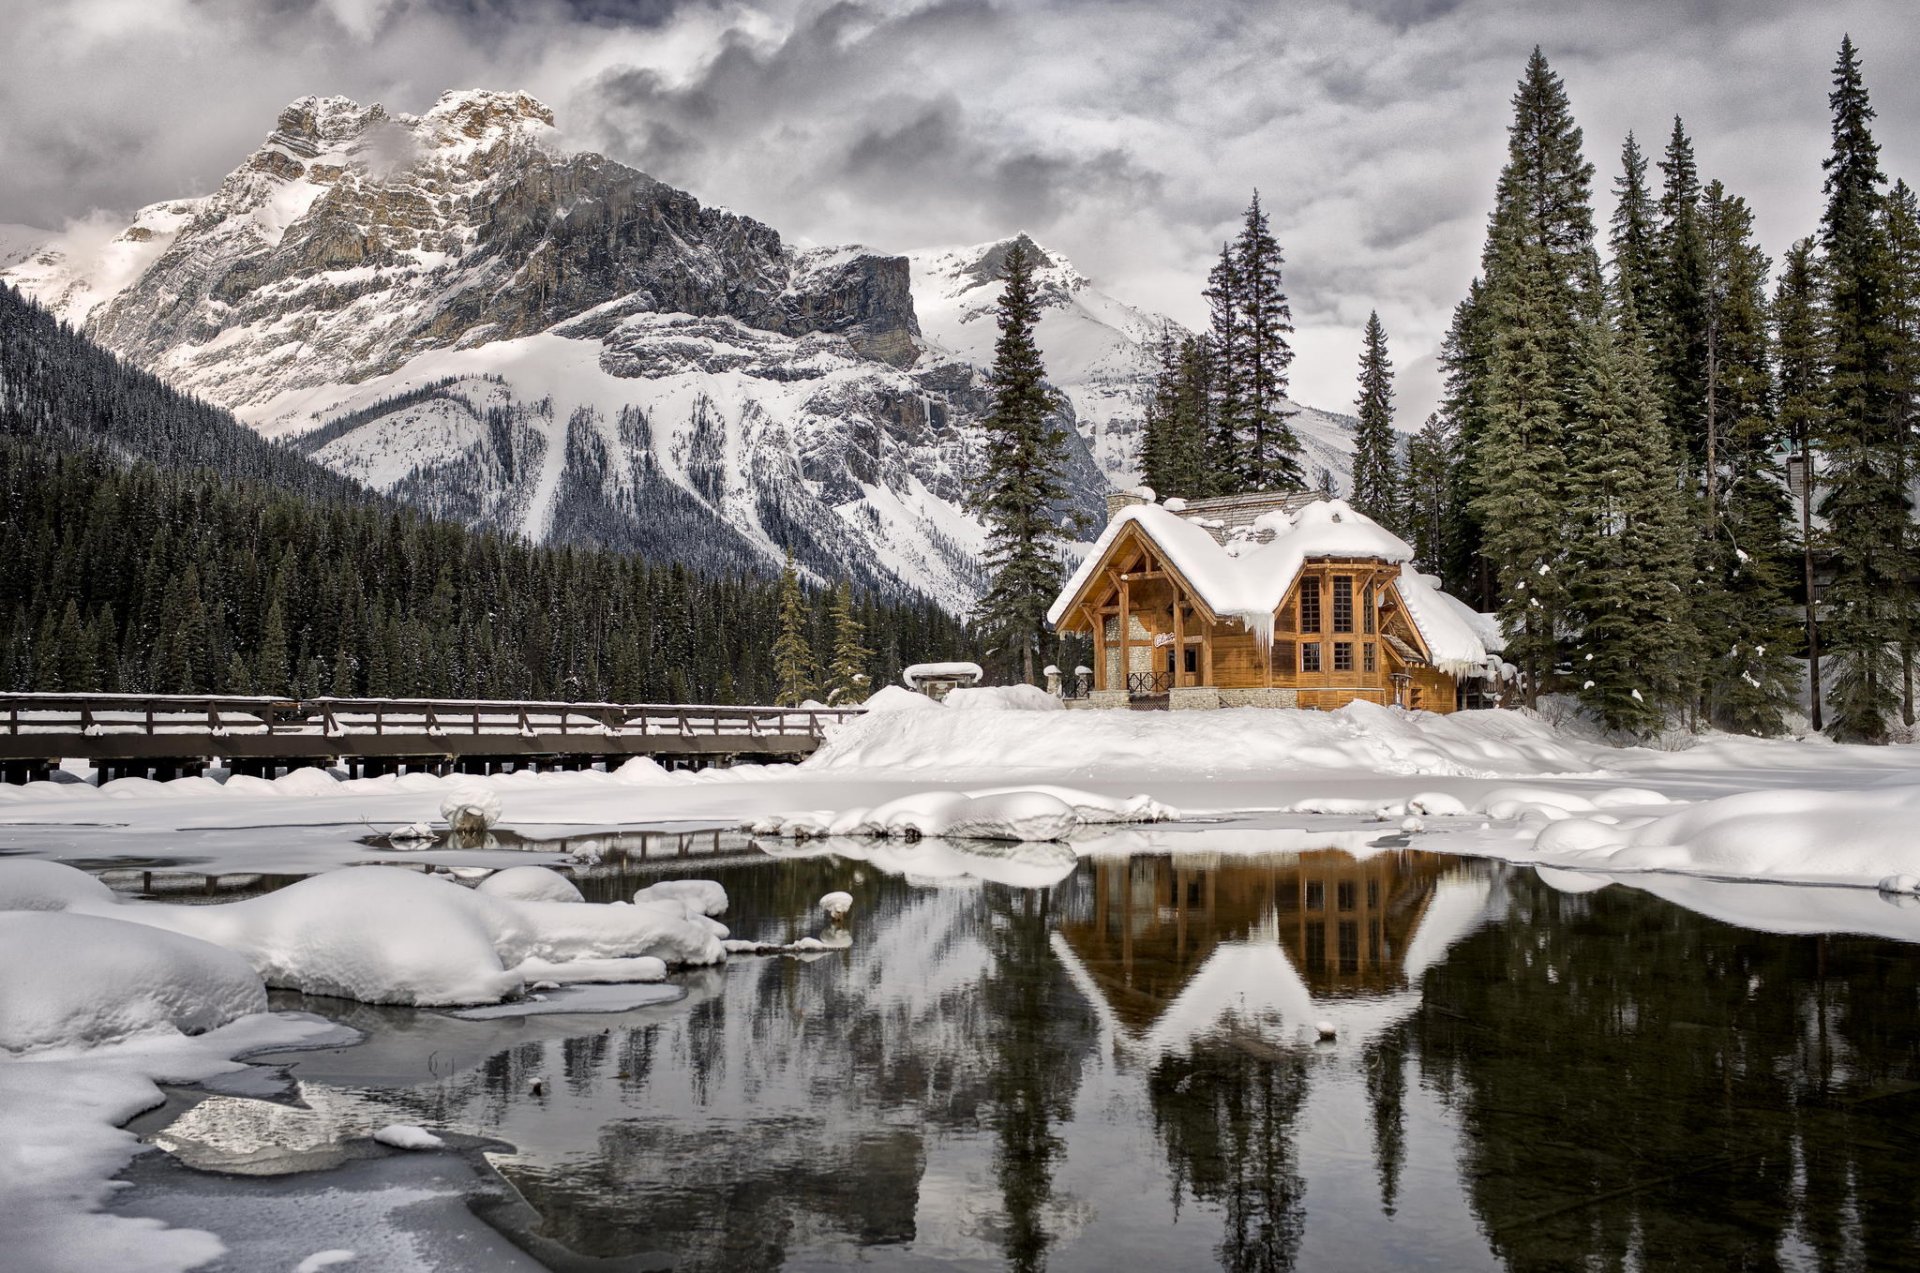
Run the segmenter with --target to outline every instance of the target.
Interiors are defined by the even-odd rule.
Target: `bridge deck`
[[[0,762],[12,773],[75,758],[122,771],[213,763],[258,766],[345,763],[354,768],[380,769],[400,764],[617,760],[633,756],[718,759],[741,756],[798,758],[817,748],[826,727],[860,713],[860,709],[452,700],[0,693]]]

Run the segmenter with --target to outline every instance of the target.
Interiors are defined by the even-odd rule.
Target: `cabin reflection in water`
[[[1212,990],[1209,1003],[1187,1004],[1189,1024],[1215,1024],[1208,1016],[1254,1005],[1228,1002],[1263,965],[1243,960],[1215,987],[1200,974],[1230,944],[1237,955],[1260,955],[1277,979],[1302,983],[1313,1000],[1386,996],[1409,990],[1410,952],[1443,878],[1463,870],[1460,858],[1405,850],[1360,858],[1332,849],[1244,858],[1173,857],[1094,860],[1091,910],[1061,923],[1061,940],[1122,1025],[1137,1037],[1157,1030],[1181,997]]]

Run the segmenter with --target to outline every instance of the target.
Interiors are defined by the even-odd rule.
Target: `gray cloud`
[[[1765,246],[1776,256],[1817,222],[1828,70],[1843,30],[1863,46],[1889,172],[1920,176],[1920,80],[1907,70],[1920,19],[1910,0],[1838,0],[1818,9],[1789,0],[1591,0],[1552,7],[1511,0],[1232,0],[1196,6],[1121,0],[149,0],[0,0],[0,26],[22,50],[0,82],[0,220],[46,224],[208,189],[268,132],[279,106],[304,92],[340,93],[419,111],[447,87],[528,88],[554,105],[566,135],[809,242],[863,241],[893,250],[1030,232],[1123,298],[1198,323],[1203,273],[1256,185],[1285,247],[1297,329],[1296,390],[1302,399],[1339,408],[1349,401],[1359,326],[1375,307],[1388,325],[1401,375],[1402,425],[1417,425],[1438,390],[1432,357],[1454,303],[1475,271],[1516,75],[1536,42],[1566,80],[1594,164],[1602,224],[1621,137],[1630,128],[1657,147],[1675,113],[1685,116],[1705,172],[1751,200]]]

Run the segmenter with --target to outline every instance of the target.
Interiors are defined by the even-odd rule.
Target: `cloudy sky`
[[[1337,410],[1350,405],[1360,328],[1371,307],[1381,312],[1401,374],[1402,427],[1415,428],[1436,395],[1433,354],[1452,308],[1474,271],[1518,71],[1537,42],[1566,81],[1596,167],[1602,218],[1622,136],[1631,129],[1656,151],[1679,113],[1694,136],[1702,170],[1752,201],[1765,247],[1775,257],[1817,222],[1828,73],[1843,31],[1861,44],[1887,170],[1920,181],[1920,7],[1911,0],[1564,0],[1307,0],[1146,3],[1106,0],[0,0],[0,23],[15,50],[0,81],[0,220],[47,227],[208,189],[268,133],[279,106],[304,93],[337,93],[417,112],[452,87],[526,88],[552,105],[570,142],[607,152],[701,197],[767,221],[795,240],[897,249],[981,241],[1024,229],[1122,299],[1198,324],[1204,269],[1257,186],[1285,250],[1296,325],[1295,397]]]

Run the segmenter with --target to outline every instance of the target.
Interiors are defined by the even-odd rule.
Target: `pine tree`
[[[1372,312],[1365,327],[1359,374],[1351,504],[1359,511],[1392,531],[1403,529],[1402,505],[1403,501],[1402,479],[1392,418],[1392,365],[1388,356],[1385,331],[1376,312]]]
[[[1409,442],[1404,522],[1421,571],[1438,574],[1450,556],[1456,464],[1456,438],[1444,417],[1437,413],[1430,414],[1423,428]]]
[[[1524,673],[1526,702],[1532,705],[1556,665],[1564,586],[1556,565],[1562,549],[1558,506],[1565,474],[1564,431],[1572,411],[1585,326],[1599,320],[1602,278],[1594,246],[1590,188],[1593,170],[1581,154],[1581,132],[1574,122],[1563,85],[1536,47],[1515,94],[1507,162],[1500,176],[1483,259],[1484,281],[1448,340],[1449,401],[1467,409],[1458,419],[1466,454],[1465,495],[1490,600],[1497,605],[1509,638],[1509,657]]]
[[[863,702],[871,692],[872,682],[870,670],[874,653],[864,645],[865,628],[854,613],[851,584],[843,580],[834,591],[832,611],[833,644],[827,683],[827,702],[832,705],[843,705]]]
[[[1769,262],[1752,239],[1752,212],[1717,181],[1707,184],[1699,203],[1708,299],[1707,414],[1710,464],[1707,469],[1707,534],[1701,541],[1700,580],[1693,590],[1692,614],[1704,658],[1702,689],[1707,715],[1717,726],[1734,732],[1767,735],[1779,733],[1794,691],[1794,625],[1787,601],[1795,564],[1788,526],[1791,514],[1778,454],[1782,439],[1776,414],[1766,295]]]
[[[1058,472],[1065,434],[1051,422],[1057,400],[1044,381],[1045,369],[1032,331],[1039,315],[1028,246],[1022,237],[1007,254],[1005,287],[999,305],[999,334],[991,377],[994,397],[986,422],[988,459],[980,510],[988,532],[987,565],[992,581],[974,611],[979,622],[1026,683],[1033,684],[1035,655],[1047,637],[1046,615],[1062,580],[1055,545],[1059,532],[1051,512],[1066,493]]]
[[[1800,563],[1797,575],[1804,600],[1804,637],[1809,676],[1808,718],[1815,730],[1823,728],[1824,702],[1814,575],[1815,537],[1811,517],[1815,488],[1813,447],[1824,431],[1827,406],[1825,325],[1812,240],[1800,240],[1786,254],[1771,309],[1777,382],[1776,426],[1802,465],[1802,489],[1793,493],[1799,531]]]
[[[1204,347],[1207,357],[1206,441],[1204,451],[1202,495],[1219,495],[1241,491],[1246,464],[1240,426],[1245,414],[1247,341],[1240,300],[1242,289],[1232,243],[1223,243],[1218,261],[1211,269],[1204,295],[1209,307],[1210,331]]]
[[[256,658],[256,671],[253,682],[260,694],[283,695],[291,691],[291,662],[284,600],[277,586],[263,623],[261,642]]]
[[[1658,314],[1659,249],[1656,210],[1647,185],[1647,161],[1631,131],[1622,146],[1622,172],[1615,178],[1615,207],[1610,224],[1610,244],[1617,283],[1623,290],[1642,327]]]
[[[1238,432],[1241,443],[1241,478],[1245,490],[1298,490],[1304,485],[1299,444],[1288,422],[1294,413],[1284,406],[1292,354],[1287,338],[1293,331],[1289,301],[1283,289],[1283,254],[1271,231],[1256,190],[1244,216],[1242,229],[1233,246],[1237,310],[1244,339],[1243,394]]]
[[[1558,659],[1558,623],[1566,601],[1559,565],[1564,543],[1560,500],[1566,468],[1563,438],[1567,413],[1555,343],[1558,330],[1551,265],[1545,250],[1516,242],[1493,318],[1494,339],[1487,386],[1485,432],[1474,455],[1475,495],[1472,510],[1483,530],[1485,555],[1493,567],[1500,598],[1499,612],[1508,641],[1507,658],[1523,673],[1525,702],[1532,707]]]
[[[1441,414],[1451,442],[1448,525],[1444,555],[1432,566],[1452,594],[1472,601],[1482,612],[1494,609],[1497,604],[1491,564],[1483,553],[1484,533],[1473,510],[1477,500],[1478,465],[1467,461],[1478,454],[1485,433],[1487,416],[1485,397],[1491,362],[1491,325],[1487,320],[1483,281],[1476,278],[1469,286],[1468,296],[1456,306],[1439,357],[1446,383]]]
[[[1822,440],[1828,460],[1827,490],[1819,508],[1828,525],[1833,577],[1826,594],[1825,648],[1832,660],[1833,734],[1847,740],[1884,741],[1887,718],[1897,705],[1898,666],[1891,648],[1905,628],[1908,563],[1907,497],[1900,484],[1907,441],[1894,432],[1891,353],[1894,328],[1889,302],[1890,258],[1884,224],[1878,146],[1871,134],[1872,111],[1854,45],[1844,38],[1834,73],[1832,153],[1824,162],[1827,203],[1821,226],[1830,402]]]
[[[1915,446],[1920,440],[1920,201],[1905,180],[1899,180],[1888,193],[1884,215],[1889,261],[1888,307],[1891,330],[1889,404],[1891,416],[1888,431],[1898,449],[1897,489],[1909,492],[1915,469]],[[1910,727],[1915,724],[1915,660],[1920,651],[1920,604],[1911,586],[1911,572],[1902,590],[1899,644],[1902,682],[1901,709],[1903,722]],[[1920,528],[1910,518],[1906,525],[1906,560],[1920,565]]]
[[[809,610],[792,551],[789,547],[779,583],[777,632],[772,651],[776,701],[782,705],[796,705],[812,697],[815,691],[815,678],[817,667],[808,633]]]
[[[1657,382],[1668,424],[1683,447],[1690,473],[1700,473],[1706,465],[1708,423],[1706,405],[1709,305],[1706,256],[1699,211],[1700,184],[1691,141],[1677,116],[1660,169],[1664,183],[1660,200],[1659,255],[1656,291],[1659,305],[1649,325],[1656,351]]]
[[[1674,444],[1665,423],[1639,343],[1629,301],[1622,301],[1604,320],[1588,327],[1569,442],[1568,515],[1570,524],[1567,595],[1578,631],[1572,662],[1581,697],[1609,727],[1643,735],[1655,731],[1689,694],[1692,635],[1686,610],[1693,555]]]

